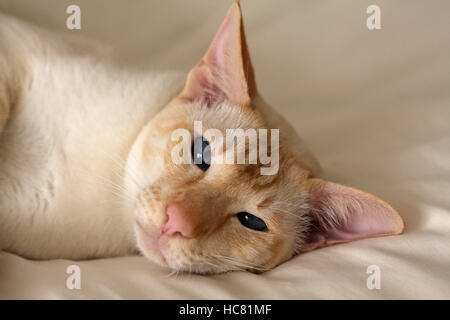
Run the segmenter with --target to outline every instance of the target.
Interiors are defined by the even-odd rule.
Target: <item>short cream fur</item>
[[[121,255],[141,252],[149,259],[177,270],[212,273],[243,269],[262,271],[272,268],[297,253],[331,244],[375,236],[402,233],[404,223],[393,208],[374,196],[318,179],[320,172],[317,162],[288,123],[263,101],[257,90],[245,40],[239,5],[234,2],[205,57],[189,74],[139,72],[116,66],[102,49],[87,42],[65,39],[0,14],[0,244],[3,249],[35,259],[67,258],[80,259]],[[276,176],[259,176],[256,165],[213,165],[205,174],[193,165],[175,165],[170,161],[171,132],[178,128],[192,129],[194,120],[201,120],[205,128],[280,128],[280,170]],[[195,237],[187,239],[181,236],[158,238],[166,219],[166,207],[172,203],[180,203],[191,214],[190,221],[195,227]],[[241,226],[234,215],[245,210],[264,219],[270,232],[259,233]]]

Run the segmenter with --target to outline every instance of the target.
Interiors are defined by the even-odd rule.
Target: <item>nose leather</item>
[[[166,213],[168,218],[163,228],[162,233],[167,236],[174,236],[178,234],[186,238],[193,238],[195,235],[196,226],[195,215],[191,212],[185,207],[180,204],[171,204],[166,208]]]

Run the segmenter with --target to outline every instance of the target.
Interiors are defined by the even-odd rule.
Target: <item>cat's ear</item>
[[[231,105],[243,106],[250,105],[251,97],[256,94],[256,88],[253,69],[251,64],[245,37],[240,7],[238,2],[234,2],[231,6],[219,30],[215,36],[208,50],[202,59],[189,73],[185,87],[180,96],[185,99],[190,100],[200,100],[211,105],[217,102],[228,101]]]
[[[308,238],[300,251],[309,251],[318,248],[340,243],[374,237],[393,235],[402,233],[404,228],[404,223],[401,217],[392,207],[382,200],[371,194],[352,188],[319,179],[314,178],[308,180],[308,186],[311,199],[310,204],[311,208],[310,213],[312,216],[313,224]]]

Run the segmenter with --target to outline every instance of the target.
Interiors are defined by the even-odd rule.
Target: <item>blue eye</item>
[[[267,226],[263,220],[249,213],[245,212],[241,212],[237,214],[237,216],[242,225],[250,229],[258,231],[266,231],[268,230]]]
[[[204,138],[202,137],[198,137],[194,139],[194,140],[191,147],[191,151],[194,162],[195,165],[203,171],[207,171],[210,166],[211,160],[211,150],[209,142]]]

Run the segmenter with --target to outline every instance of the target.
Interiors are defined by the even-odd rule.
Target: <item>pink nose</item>
[[[194,237],[194,231],[195,227],[192,221],[191,216],[183,207],[178,204],[172,204],[167,207],[166,212],[168,218],[163,228],[162,233],[167,236],[173,236],[179,234],[186,238],[190,238]]]

